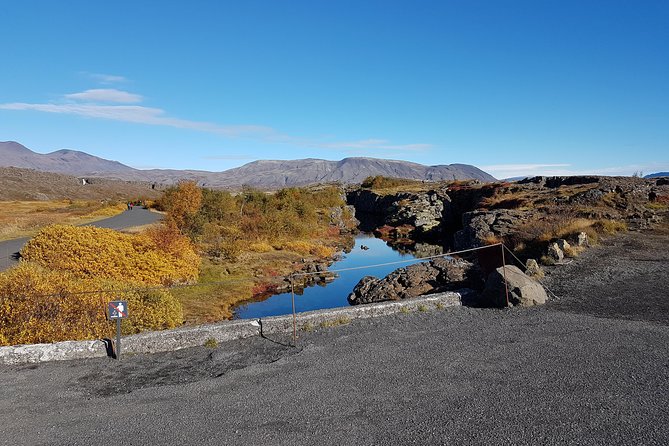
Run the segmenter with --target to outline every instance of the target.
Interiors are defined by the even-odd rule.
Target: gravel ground
[[[669,276],[664,270],[667,233],[629,233],[589,251],[572,264],[552,270],[546,283],[560,298],[540,308],[496,310],[459,308],[402,314],[301,333],[296,349],[283,338],[251,338],[208,348],[202,347],[164,354],[127,356],[121,361],[106,359],[0,367],[0,417],[3,423],[0,444],[136,445],[167,444],[323,444],[327,445],[470,444],[508,444],[669,445],[669,328],[666,302]]]

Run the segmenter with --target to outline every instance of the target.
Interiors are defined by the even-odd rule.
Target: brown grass
[[[607,234],[614,234],[618,232],[622,232],[627,231],[628,228],[626,223],[624,221],[612,220],[599,220],[594,225],[596,229],[600,232]]]
[[[493,234],[486,237],[483,240],[484,245],[493,245],[503,243],[503,239]]]
[[[124,205],[117,203],[103,203],[96,201],[52,200],[54,201],[8,201],[0,202],[0,240],[5,240],[20,237],[35,235],[38,230],[45,226],[52,224],[85,224],[121,213],[124,209]]]

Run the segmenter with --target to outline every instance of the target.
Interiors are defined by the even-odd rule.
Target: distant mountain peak
[[[319,183],[332,183],[353,184],[360,183],[370,176],[382,176],[434,181],[464,179],[475,179],[486,182],[495,181],[495,178],[474,166],[463,164],[428,166],[412,162],[365,157],[348,157],[338,161],[331,161],[315,158],[292,160],[259,160],[250,162],[239,167],[220,172],[160,169],[142,170],[134,169],[121,163],[100,158],[81,151],[69,149],[61,149],[48,154],[38,154],[15,142],[0,142],[0,166],[10,166],[80,176],[104,177],[135,181],[147,181],[168,184],[172,184],[182,179],[192,180],[203,186],[214,188],[238,188],[245,185],[266,189],[276,189],[289,186],[302,186]]]
[[[31,150],[19,143],[14,141],[5,141],[0,143],[3,147],[3,151],[14,153],[24,153],[28,154],[33,153]]]

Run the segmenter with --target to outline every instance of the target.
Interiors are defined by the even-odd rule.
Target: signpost
[[[120,359],[121,347],[121,320],[128,317],[128,308],[127,301],[121,300],[119,301],[113,301],[108,303],[108,309],[109,319],[116,319],[116,325],[117,329],[116,338],[116,348],[114,349],[115,355],[117,360]]]

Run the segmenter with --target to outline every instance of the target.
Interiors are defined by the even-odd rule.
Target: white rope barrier
[[[490,249],[490,248],[503,245],[500,243],[496,243],[498,244],[487,245],[483,247],[478,247],[436,255],[418,258],[376,264],[359,266],[357,267],[343,268],[317,272],[300,272],[291,274],[292,277],[312,275],[320,275],[326,272],[336,273],[339,272],[367,269],[383,266],[388,266],[425,261],[437,258],[452,257],[452,256],[484,249]]]

